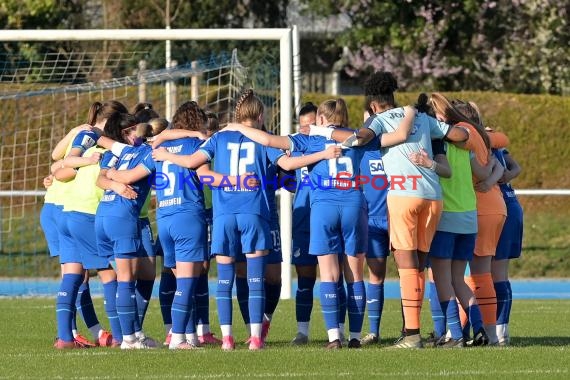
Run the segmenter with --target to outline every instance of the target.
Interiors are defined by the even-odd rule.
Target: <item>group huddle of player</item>
[[[52,256],[59,256],[62,274],[56,305],[57,334],[56,349],[107,346],[135,349],[158,347],[156,341],[144,335],[143,326],[156,275],[156,255],[163,255],[159,297],[166,337],[164,344],[171,349],[196,349],[205,344],[219,344],[223,350],[235,350],[232,309],[232,290],[235,282],[238,304],[249,335],[249,350],[263,349],[280,296],[282,255],[275,193],[280,186],[295,192],[292,229],[293,239],[292,263],[297,270],[296,316],[298,331],[291,344],[307,344],[318,265],[320,300],[328,338],[327,349],[357,348],[379,342],[387,258],[392,251],[401,281],[402,335],[394,344],[394,348],[451,347],[509,343],[508,325],[512,295],[508,278],[508,260],[520,256],[522,236],[522,211],[509,183],[521,170],[505,149],[509,142],[504,134],[484,129],[478,109],[474,103],[446,99],[442,94],[421,95],[415,107],[396,107],[394,96],[398,83],[390,72],[376,72],[366,81],[364,127],[349,130],[348,111],[343,99],[328,100],[317,106],[307,102],[298,113],[299,133],[281,137],[265,132],[263,102],[249,89],[236,100],[235,121],[220,129],[215,114],[206,112],[193,101],[181,104],[170,122],[160,119],[150,104],[138,104],[131,114],[119,101],[92,104],[87,123],[70,131],[53,149],[51,173],[44,181],[47,191],[40,221]],[[96,270],[102,283],[110,332],[100,327],[89,292],[88,270]],[[217,277],[215,293],[221,340],[210,331],[208,273],[210,259],[216,259]],[[426,267],[429,273],[429,296],[435,331],[425,340],[420,337],[420,314],[424,296]],[[155,188],[157,237],[155,243],[148,218],[151,189]],[[74,320],[78,310],[93,336],[93,341],[78,334]],[[370,332],[361,337],[366,307]],[[345,338],[345,315],[349,315],[349,336]],[[369,267],[368,283],[365,287],[364,266]],[[376,187],[379,178],[391,185]],[[470,276],[464,276],[469,262]]]

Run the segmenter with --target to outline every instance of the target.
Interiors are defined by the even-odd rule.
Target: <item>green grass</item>
[[[0,299],[0,334],[3,343],[0,347],[0,378],[97,378],[101,379],[120,378],[290,378],[409,378],[413,377],[482,378],[566,378],[570,377],[568,362],[570,343],[570,301],[515,301],[511,318],[512,346],[507,348],[472,348],[460,350],[438,350],[434,349],[394,351],[385,349],[398,334],[400,323],[399,302],[394,300],[386,301],[382,323],[382,345],[358,350],[343,349],[337,352],[327,352],[322,347],[325,335],[320,310],[315,306],[311,328],[315,342],[306,347],[292,347],[288,345],[295,332],[294,302],[282,301],[274,318],[266,349],[261,352],[249,352],[244,344],[234,352],[222,352],[218,347],[209,347],[201,351],[173,352],[163,349],[122,353],[119,349],[96,349],[59,352],[50,347],[55,334],[54,303],[52,299]],[[157,300],[153,300],[145,323],[147,334],[162,340],[164,334]],[[234,310],[235,334],[239,342],[246,338],[240,314]],[[425,303],[423,317],[424,326],[432,326],[429,320],[429,305]],[[101,298],[96,300],[98,314],[103,317]],[[212,312],[213,331],[218,332],[216,315]]]

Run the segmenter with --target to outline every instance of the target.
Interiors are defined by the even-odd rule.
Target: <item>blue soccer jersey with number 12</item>
[[[209,138],[199,150],[207,156],[208,160],[214,160],[214,171],[227,176],[236,176],[251,172],[263,180],[269,178],[268,168],[270,163],[276,164],[277,159],[284,153],[276,149],[265,147],[252,141],[240,133],[233,131],[221,131]],[[214,217],[225,214],[253,214],[258,215],[269,222],[271,220],[269,200],[265,186],[254,188],[225,186],[213,192],[213,199]]]

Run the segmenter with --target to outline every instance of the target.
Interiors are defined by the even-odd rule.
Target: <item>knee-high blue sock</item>
[[[463,332],[459,316],[459,311],[457,302],[454,298],[453,300],[445,301],[440,302],[442,312],[445,316],[445,321],[447,326],[450,330],[453,339],[457,340],[463,337]]]
[[[366,294],[367,299],[368,315],[369,322],[370,328],[370,333],[371,333],[378,337],[380,336],[380,326],[384,302],[384,284],[375,284],[369,283],[368,288]]]
[[[93,303],[90,292],[89,284],[84,282],[80,285],[76,301],[76,308],[78,312],[79,312],[87,327],[90,328],[100,323],[99,322],[94,308]]]
[[[279,301],[281,291],[282,283],[280,282],[277,284],[273,284],[265,282],[265,308],[264,312],[267,314],[272,315],[275,311]]]
[[[112,335],[114,340],[118,342],[122,342],[122,331],[120,321],[117,312],[116,302],[117,298],[117,290],[118,284],[116,280],[103,284],[104,300],[104,305],[105,311],[109,320]]]
[[[64,274],[61,281],[59,290],[57,294],[56,305],[56,315],[58,334],[58,338],[67,342],[73,341],[72,326],[72,321],[74,314],[75,304],[78,290],[83,280],[83,275],[77,274]]]
[[[500,325],[508,323],[508,308],[509,298],[508,289],[508,285],[506,281],[499,282],[495,282],[494,285],[495,290],[497,299],[497,320],[495,324]]]
[[[321,306],[326,328],[328,330],[339,327],[339,319],[338,315],[339,311],[338,300],[338,284],[334,282],[320,282],[320,296]]]
[[[345,322],[347,306],[346,307],[347,301],[347,295],[343,276],[341,275],[337,284],[338,307],[338,324],[344,324]]]
[[[481,312],[478,304],[474,304],[469,306],[467,312],[468,318],[473,330],[474,335],[475,334],[482,328],[483,328],[483,324]]]
[[[119,280],[117,288],[117,296],[116,305],[123,336],[131,335],[140,330],[136,330],[138,319],[135,294],[135,281],[123,282]]]
[[[252,258],[247,258],[247,278],[249,290],[249,319],[252,324],[262,323],[265,306],[265,288],[264,284],[265,268],[265,257],[256,257]]]
[[[296,318],[297,322],[309,322],[311,314],[313,307],[313,292],[316,280],[316,278],[308,277],[299,277],[298,280],[298,289],[297,289],[295,302],[296,306]]]
[[[172,324],[171,313],[171,309],[173,301],[174,295],[177,285],[175,276],[172,272],[168,271],[169,272],[162,272],[159,287],[159,299],[162,317],[164,325],[168,325]]]
[[[349,331],[352,339],[361,337],[360,336],[364,319],[364,314],[366,302],[366,295],[364,281],[360,281],[347,284],[347,304],[349,324]]]
[[[436,287],[434,282],[430,281],[429,284],[429,296],[430,306],[434,328],[434,332],[437,339],[446,333],[446,326],[445,315],[441,307],[438,296]]]
[[[196,324],[209,325],[209,295],[208,274],[201,274],[197,282],[195,292],[195,316]]]
[[[139,321],[142,328],[144,320],[152,294],[154,282],[154,280],[144,280],[138,279],[136,282],[136,290],[137,310]]]
[[[172,334],[182,334],[186,333],[186,329],[189,321],[192,305],[193,292],[195,288],[195,282],[196,278],[177,278],[177,286],[172,305]]]
[[[506,281],[507,287],[507,292],[508,296],[507,300],[506,322],[508,324],[510,320],[510,316],[512,305],[512,300],[513,302],[512,295],[512,290],[510,281]]]
[[[240,312],[245,324],[250,324],[249,307],[249,291],[247,277],[236,277],[235,281],[236,283],[236,294],[239,306]]]
[[[218,315],[220,325],[232,325],[232,291],[235,274],[235,269],[234,264],[221,264],[217,263],[218,276],[218,280],[216,292],[216,299]]]

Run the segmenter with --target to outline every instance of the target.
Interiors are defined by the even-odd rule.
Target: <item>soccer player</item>
[[[422,348],[420,332],[420,314],[425,286],[424,271],[427,255],[441,212],[441,190],[437,174],[432,170],[416,166],[407,155],[411,152],[417,152],[422,149],[432,155],[431,138],[446,138],[455,141],[464,141],[467,137],[466,131],[460,128],[451,127],[424,114],[419,114],[416,118],[409,136],[403,144],[395,145],[386,149],[382,158],[385,170],[392,182],[387,199],[389,214],[390,238],[392,248],[398,268],[405,325],[405,336],[395,344],[393,348]],[[344,141],[348,145],[367,143],[376,136],[384,139],[385,133],[394,131],[405,115],[404,109],[395,107],[394,91],[398,88],[396,79],[390,72],[376,72],[367,80],[365,88],[366,106],[370,113],[375,115],[365,126],[354,134],[346,131],[333,131],[332,136],[336,141]],[[388,145],[381,139],[381,146]],[[398,178],[398,184],[394,183],[394,178]]]
[[[313,292],[317,274],[317,257],[309,254],[310,230],[310,197],[309,174],[307,166],[296,170],[296,186],[293,204],[292,227],[292,263],[295,267],[297,275],[298,286],[295,299],[295,304],[297,327],[297,333],[291,344],[296,345],[303,345],[308,343],[310,318],[313,306]],[[299,111],[299,134],[309,135],[311,125],[316,123],[317,106],[308,101]],[[291,156],[301,156],[301,152],[293,152]]]

